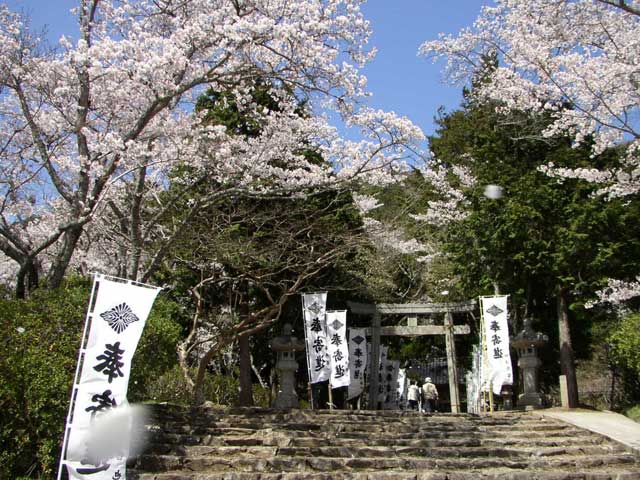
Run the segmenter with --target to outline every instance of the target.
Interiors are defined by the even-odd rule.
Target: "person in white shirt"
[[[415,381],[412,380],[408,388],[407,395],[408,402],[410,410],[417,410],[420,396],[420,390]]]

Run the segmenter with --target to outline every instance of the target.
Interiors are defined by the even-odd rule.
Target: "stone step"
[[[280,446],[284,447],[357,446],[363,444],[362,438],[351,438],[343,436],[327,435],[313,437],[309,436],[294,437],[282,435],[257,435],[228,437],[222,436],[195,436],[171,434],[151,436],[150,451],[165,453],[176,446],[184,447],[197,445],[210,446]],[[525,433],[506,436],[497,436],[485,435],[469,438],[458,436],[454,438],[417,438],[412,436],[408,438],[397,438],[393,440],[393,445],[401,447],[429,447],[482,446],[536,445],[540,446],[589,445],[599,445],[603,443],[603,437],[586,431],[577,430],[563,435],[542,435],[532,436]],[[366,444],[370,446],[383,446],[391,444],[388,437],[381,438],[368,438]]]
[[[258,409],[192,409],[181,407],[152,407],[151,422],[146,428],[150,442],[148,450],[132,462],[127,478],[145,480],[296,480],[301,479],[410,480],[523,479],[640,480],[640,457],[606,438],[555,420],[524,413],[501,413],[490,416],[438,414],[427,416],[414,412],[318,411]]]
[[[367,470],[378,471],[401,470],[418,472],[452,470],[456,471],[489,470],[504,468],[538,471],[575,470],[588,471],[592,468],[603,467],[630,468],[626,471],[640,472],[638,460],[634,455],[627,453],[615,453],[604,455],[559,455],[555,457],[544,457],[520,456],[505,458],[471,458],[377,457],[355,458],[333,457],[291,457],[287,456],[259,457],[251,454],[228,457],[207,456],[187,457],[164,455],[140,456],[135,466],[135,470],[149,472],[165,472],[180,469],[196,472],[210,473],[217,472],[251,472],[255,473],[294,472],[346,472]]]
[[[215,422],[195,424],[188,424],[172,422],[162,425],[155,425],[153,430],[168,433],[186,433],[200,435],[207,434],[226,435],[249,434],[256,431],[273,430],[297,432],[322,431],[341,433],[358,432],[370,435],[378,435],[421,434],[435,432],[443,433],[454,432],[461,434],[479,432],[511,432],[519,430],[529,433],[542,432],[546,433],[567,431],[573,428],[567,424],[546,422],[527,425],[476,425],[472,423],[457,424],[441,423],[424,423],[413,425],[400,424],[384,425],[349,423],[330,423],[326,424],[316,423],[249,423],[233,425],[225,422]]]
[[[222,429],[194,429],[189,433],[169,433],[162,431],[149,431],[150,442],[159,443],[192,445],[200,443],[207,445],[219,438],[227,439],[237,445],[242,445],[245,440],[253,444],[259,444],[256,439],[267,441],[274,440],[269,444],[282,445],[282,439],[287,438],[292,440],[305,439],[320,441],[359,440],[369,442],[401,443],[416,440],[431,440],[450,441],[463,438],[473,441],[527,441],[532,442],[553,440],[558,441],[569,438],[574,442],[583,440],[591,443],[602,437],[583,430],[568,426],[558,429],[532,432],[513,430],[498,432],[491,430],[480,429],[472,432],[456,430],[424,430],[416,432],[411,432],[374,434],[370,432],[348,431],[327,431],[323,430],[303,431],[280,431],[274,428],[262,430]]]
[[[569,470],[556,470],[555,472],[511,469],[504,468],[499,471],[491,472],[458,471],[452,470],[445,472],[417,472],[395,471],[382,472],[372,471],[324,473],[307,472],[297,473],[279,473],[223,472],[205,473],[184,472],[180,471],[155,474],[127,475],[133,480],[475,480],[479,479],[486,480],[638,480],[639,474],[634,471],[614,469],[598,470],[591,469],[588,473]]]
[[[565,455],[606,455],[610,453],[625,453],[624,448],[612,445],[578,446],[568,444],[564,446],[539,446],[521,445],[516,447],[471,445],[457,445],[446,447],[441,445],[428,447],[412,446],[320,446],[306,447],[292,446],[286,447],[264,446],[202,446],[178,447],[162,452],[154,450],[154,454],[173,455],[180,455],[184,457],[190,457],[213,456],[230,458],[234,456],[249,454],[262,458],[279,456],[298,457],[340,457],[344,458],[405,457],[451,458],[464,457],[472,458],[483,457],[513,458],[518,457],[547,457]]]

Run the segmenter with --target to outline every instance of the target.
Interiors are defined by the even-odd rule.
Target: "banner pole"
[[[328,386],[328,391],[329,405],[329,409],[332,410],[333,410],[333,404],[332,389],[331,382],[329,379]]]
[[[489,396],[490,412],[493,416],[494,411],[494,407],[493,388],[493,384],[491,381],[489,384]]]
[[[313,410],[315,409],[314,405],[312,388],[311,377],[311,370],[310,366],[309,357],[307,333],[307,329],[305,315],[306,307],[305,298],[305,294],[300,294],[302,295],[303,315],[303,328],[305,340],[305,354],[308,372],[308,380],[309,378],[308,387],[308,392],[311,408]]]
[[[84,354],[87,338],[86,339],[89,324],[92,317],[92,311],[94,304],[96,288],[99,278],[103,277],[99,274],[94,274],[92,288],[87,309],[83,331],[74,378],[66,421],[58,471],[57,476],[57,480],[61,480],[64,462],[66,455],[67,444],[69,440],[70,422],[71,416],[73,411],[74,399],[77,389],[78,380],[80,373],[81,365],[81,361]]]
[[[480,300],[481,326],[482,359],[482,365],[485,376],[488,371],[488,353],[487,346],[486,329],[484,313],[484,297],[482,296],[478,299]],[[489,380],[489,394],[488,392],[490,408],[490,413],[493,414],[493,401],[492,382]],[[482,378],[481,374],[481,389],[483,389],[483,413],[486,413],[486,392],[482,380],[487,380]]]

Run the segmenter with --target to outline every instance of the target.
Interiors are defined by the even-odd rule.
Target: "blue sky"
[[[369,0],[363,7],[364,15],[370,20],[373,31],[371,42],[378,50],[376,58],[364,71],[368,79],[369,90],[373,93],[372,106],[405,115],[422,128],[426,135],[434,133],[433,119],[439,106],[443,106],[449,110],[455,109],[461,101],[461,87],[446,86],[442,81],[442,64],[434,64],[429,60],[416,55],[421,42],[437,38],[438,32],[455,33],[464,27],[471,25],[479,13],[481,6],[489,1],[471,0]],[[76,4],[76,0],[6,0],[5,3],[15,10],[26,9],[37,27],[47,25],[50,39],[55,44],[62,34],[73,35],[76,31],[74,18],[67,12]]]

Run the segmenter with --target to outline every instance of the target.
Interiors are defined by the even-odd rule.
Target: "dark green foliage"
[[[478,106],[468,103],[463,109],[440,117],[438,136],[430,139],[435,156],[449,164],[461,164],[471,168],[479,183],[467,194],[472,209],[469,217],[448,231],[447,249],[456,259],[457,271],[464,281],[466,290],[475,294],[492,293],[496,284],[531,314],[550,315],[555,307],[554,297],[558,287],[567,287],[576,297],[589,298],[608,276],[627,276],[636,272],[640,249],[637,206],[628,205],[628,199],[608,201],[596,195],[597,186],[578,180],[559,181],[540,172],[538,168],[550,162],[567,168],[613,165],[617,162],[616,151],[609,152],[595,159],[590,158],[588,149],[573,149],[567,139],[543,139],[541,133],[546,119],[521,116],[502,117],[496,114],[492,105]],[[483,197],[483,189],[488,183],[504,186],[504,196],[496,201]]]
[[[0,358],[0,478],[15,478],[22,475],[32,478],[52,478],[57,468],[65,423],[90,291],[89,280],[71,279],[67,285],[56,290],[37,289],[27,300],[0,300],[0,316],[4,333]],[[180,330],[171,318],[177,314],[175,306],[159,297],[153,309],[141,338],[139,350],[134,358],[129,399],[140,400],[146,398],[147,384],[175,364],[175,346]]]
[[[160,293],[151,311],[133,359],[128,392],[128,401],[133,402],[145,401],[151,398],[149,390],[151,384],[165,372],[174,367],[177,363],[176,346],[182,337],[182,326],[176,321],[184,315],[176,303],[168,300]]]
[[[617,363],[631,370],[638,377],[640,377],[640,314],[636,313],[627,316],[618,323],[609,338],[611,346],[612,356]]]
[[[465,193],[470,213],[466,219],[444,230],[444,249],[449,255],[456,273],[468,297],[499,292],[510,294],[513,329],[519,328],[524,314],[537,319],[535,328],[549,334],[550,344],[543,352],[543,378],[557,383],[559,350],[557,300],[560,291],[569,305],[572,337],[577,358],[592,357],[594,342],[604,342],[596,334],[599,321],[611,325],[615,319],[585,310],[582,305],[606,284],[607,278],[631,279],[637,274],[640,257],[640,213],[636,198],[606,199],[596,194],[599,186],[575,179],[558,180],[541,173],[540,168],[551,162],[561,168],[612,168],[618,165],[619,157],[615,149],[593,158],[588,147],[574,148],[568,138],[544,138],[542,132],[549,119],[516,113],[505,117],[495,112],[495,105],[480,105],[467,100],[459,111],[440,115],[438,133],[429,140],[435,156],[447,165],[459,165],[470,168],[478,183]],[[482,192],[489,183],[504,187],[503,197],[489,200]]]
[[[69,402],[70,391],[73,380],[90,288],[87,283],[51,291],[38,290],[27,300],[10,300],[0,302],[0,315],[3,327],[3,351],[0,357],[0,413],[2,428],[0,435],[0,477],[9,479],[20,475],[49,478],[53,477],[56,468]],[[18,333],[18,328],[24,329],[24,333]]]

